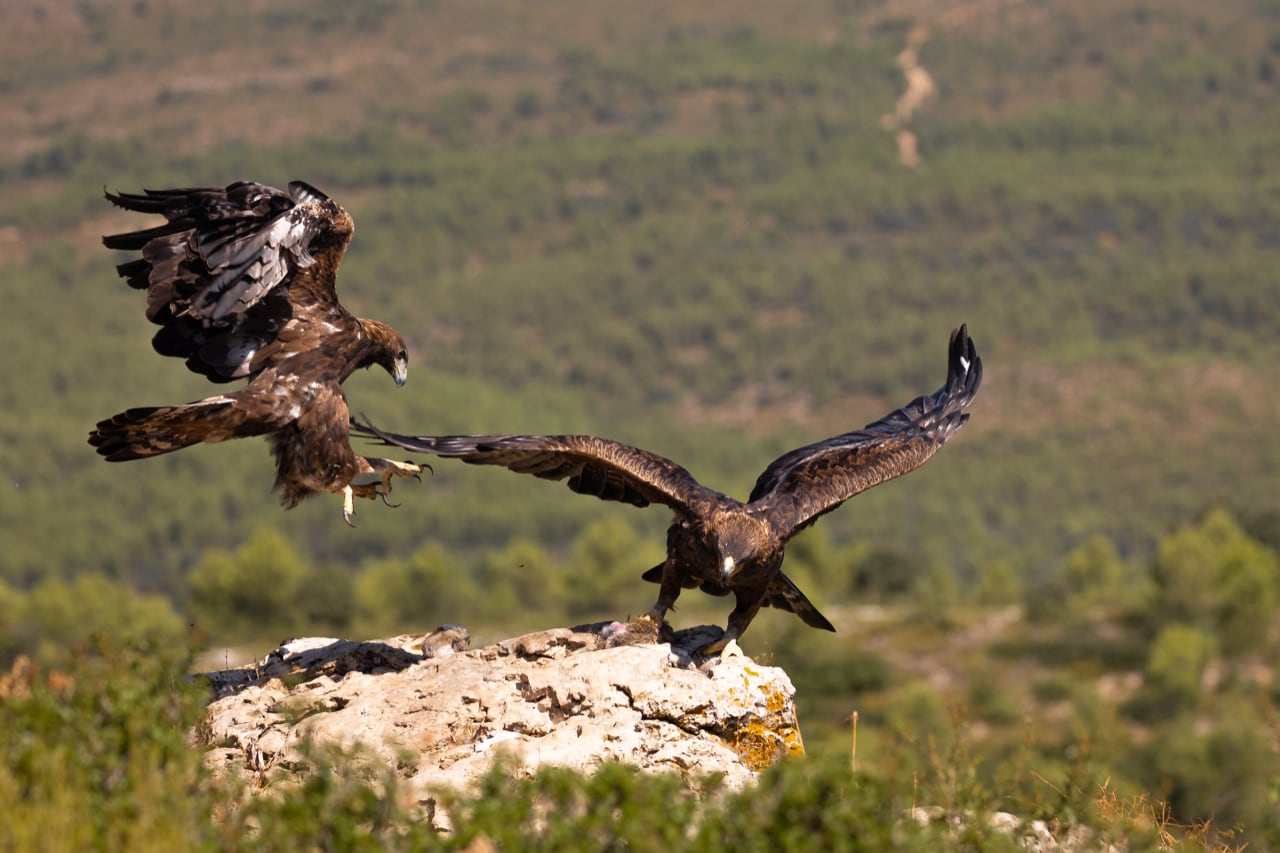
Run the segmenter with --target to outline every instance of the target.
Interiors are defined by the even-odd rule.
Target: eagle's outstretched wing
[[[408,436],[385,432],[370,423],[353,421],[352,434],[381,439],[384,443],[412,451],[459,459],[470,464],[500,465],[512,471],[550,480],[567,480],[568,487],[574,492],[641,507],[657,503],[681,510],[714,493],[697,482],[687,470],[669,459],[642,449],[607,439],[584,435],[558,435]]]
[[[865,489],[908,472],[922,465],[969,419],[964,409],[971,403],[981,383],[982,364],[963,324],[950,338],[947,384],[932,395],[922,396],[866,427],[791,451],[770,464],[756,482],[749,499],[751,508],[763,511],[785,539]]]
[[[355,320],[338,304],[335,285],[337,267],[354,230],[350,215],[324,194],[297,180],[285,192],[256,182],[235,182],[224,189],[197,188],[106,194],[108,200],[126,210],[163,215],[168,222],[151,228],[103,237],[107,248],[141,252],[141,256],[116,268],[132,287],[147,290],[147,318],[162,327],[152,341],[160,354],[185,358],[190,369],[220,382],[252,375],[294,353],[298,347],[282,347],[280,337],[297,338],[330,323],[339,335],[354,332]]]

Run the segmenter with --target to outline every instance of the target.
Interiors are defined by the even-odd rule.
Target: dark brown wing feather
[[[334,322],[343,327],[353,326],[353,319],[338,305],[335,286],[337,266],[354,230],[348,213],[323,194],[302,182],[291,182],[288,193],[260,184],[242,181],[223,188],[191,188],[105,195],[116,205],[131,211],[163,215],[167,222],[151,228],[103,237],[107,248],[141,252],[141,257],[118,266],[119,273],[135,288],[147,290],[147,317],[162,327],[152,342],[159,353],[186,359],[189,368],[219,382],[250,376],[277,363],[289,352],[278,343],[287,326],[296,337],[300,326]]]
[[[603,438],[583,435],[560,435],[408,436],[385,432],[369,423],[355,422],[352,427],[352,434],[381,439],[384,443],[412,451],[459,459],[467,463],[504,466],[512,471],[551,480],[566,480],[571,491],[642,507],[656,502],[679,510],[688,510],[691,504],[715,495],[697,482],[687,470],[666,458],[638,448]]]
[[[794,450],[774,461],[759,477],[749,499],[752,507],[763,511],[785,539],[861,491],[911,471],[928,460],[969,418],[965,411],[981,384],[982,364],[964,325],[950,336],[947,384],[932,395],[919,397],[898,410],[864,428]]]

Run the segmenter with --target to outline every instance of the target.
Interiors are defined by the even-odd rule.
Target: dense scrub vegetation
[[[1227,512],[1218,510],[1170,533],[1146,563],[1125,562],[1111,541],[1099,536],[1069,553],[1045,583],[1025,586],[998,564],[964,589],[943,572],[921,573],[905,588],[881,555],[863,548],[841,552],[821,538],[795,554],[793,571],[801,583],[841,599],[854,593],[837,584],[848,577],[864,606],[827,608],[840,631],[836,638],[807,629],[788,614],[764,614],[743,645],[793,675],[810,756],[802,769],[780,770],[774,797],[800,797],[795,809],[838,810],[823,820],[859,822],[858,844],[875,850],[874,834],[894,832],[911,783],[911,802],[960,810],[980,808],[1102,828],[1123,815],[1134,832],[1156,818],[1185,827],[1212,827],[1213,838],[1273,845],[1280,762],[1271,738],[1278,690],[1272,673],[1280,657],[1280,551],[1251,534]],[[444,550],[432,544],[405,559],[384,559],[354,577],[309,562],[266,526],[235,552],[210,553],[192,572],[192,624],[185,627],[160,599],[131,602],[122,586],[100,578],[45,582],[28,593],[4,591],[0,613],[15,629],[3,651],[25,653],[3,690],[45,696],[39,703],[12,706],[0,745],[22,751],[21,772],[55,774],[9,782],[35,799],[19,808],[39,811],[45,785],[88,785],[102,773],[179,773],[150,752],[112,754],[138,725],[159,741],[195,720],[148,710],[161,700],[196,714],[192,689],[174,687],[193,666],[179,651],[204,645],[210,630],[242,637],[281,635],[303,621],[318,632],[365,636],[376,627],[419,628],[473,612],[480,642],[523,629],[578,621],[623,608],[636,589],[601,570],[632,550],[634,530],[593,526],[575,545],[570,563],[585,585],[546,588],[531,581],[549,558],[531,541],[514,545],[488,563],[483,577],[467,580]],[[621,770],[593,784],[550,774],[544,789],[492,779],[494,802],[458,804],[491,835],[515,796],[531,808],[556,797],[595,798],[624,783],[636,814],[593,831],[637,839],[671,831],[650,823],[639,804],[667,796],[674,781],[640,782]],[[249,799],[225,832],[235,838],[261,810],[290,809],[298,817],[334,799],[351,825],[308,829],[346,833],[380,820],[406,820],[381,780],[318,778],[286,806]],[[61,748],[81,735],[37,728],[36,714],[54,714],[60,727],[103,726],[68,769]],[[176,816],[198,814],[240,794],[209,786],[195,777]],[[858,780],[836,770],[850,739],[849,716],[859,711]],[[90,649],[107,642],[106,652],[78,652],[69,675],[38,677],[39,667],[67,666],[67,648]],[[681,620],[722,620],[725,614],[705,605],[680,609]],[[54,712],[59,690],[75,687],[77,700]],[[225,652],[217,649],[201,665],[221,668]],[[82,707],[78,702],[103,702],[116,716]],[[119,678],[107,693],[94,679]],[[736,813],[729,804],[705,821]],[[782,824],[759,827],[763,833],[787,831]],[[585,831],[570,820],[564,832]]]
[[[836,638],[806,630],[785,613],[761,616],[746,646],[785,665],[797,680],[811,753],[837,752],[850,710],[861,710],[868,771],[895,804],[908,769],[1003,804],[1022,814],[1085,816],[1107,789],[1125,804],[1147,795],[1171,802],[1176,819],[1258,829],[1280,824],[1275,737],[1280,456],[1274,376],[1280,348],[1278,79],[1280,12],[1271,2],[987,4],[964,16],[920,3],[911,19],[878,4],[813,1],[720,8],[672,2],[656,13],[568,0],[498,13],[487,4],[380,3],[284,3],[252,8],[63,2],[1,14],[0,264],[8,303],[0,322],[11,365],[0,394],[0,659],[26,654],[87,684],[134,654],[66,658],[67,648],[105,637],[111,648],[223,649],[306,633],[378,634],[462,621],[480,638],[640,611],[655,594],[637,576],[661,558],[665,513],[595,503],[543,482],[441,462],[421,485],[397,485],[397,511],[365,502],[351,531],[330,499],[285,514],[274,505],[267,448],[250,440],[117,467],[99,462],[83,439],[94,421],[128,406],[197,399],[211,387],[151,351],[139,296],[117,279],[98,235],[139,224],[107,208],[100,189],[303,178],[330,192],[354,213],[358,232],[343,268],[342,299],[359,313],[389,320],[409,338],[413,370],[403,391],[371,372],[347,383],[353,408],[388,426],[413,432],[597,432],[675,457],[709,485],[742,497],[768,461],[792,447],[861,425],[941,382],[947,330],[967,320],[987,364],[987,380],[968,428],[923,470],[859,497],[795,540],[787,569],[839,624]],[[916,24],[930,27],[919,54],[938,91],[911,119],[923,162],[903,167],[882,121],[904,87],[895,59]],[[106,772],[117,744],[103,741],[97,770],[14,784],[33,793]],[[121,691],[173,677],[185,663],[165,657],[156,671],[121,675]],[[722,602],[686,597],[679,620],[723,620]],[[127,813],[134,794],[108,786],[106,798],[75,807]],[[3,748],[46,742],[14,734],[39,724],[22,705]],[[67,726],[87,726],[71,699],[41,706]],[[197,776],[146,781],[201,797]],[[205,824],[204,807],[184,799],[172,818]],[[106,817],[90,824],[98,838],[131,843]],[[358,790],[309,793],[376,808]],[[188,711],[149,711],[160,732]],[[128,714],[103,725],[131,732]]]

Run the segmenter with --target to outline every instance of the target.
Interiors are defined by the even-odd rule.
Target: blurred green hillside
[[[401,486],[399,511],[365,503],[355,532],[337,523],[337,501],[319,499],[291,514],[275,509],[267,448],[253,440],[130,465],[104,465],[83,440],[94,421],[128,406],[183,401],[211,393],[198,377],[151,353],[140,297],[117,279],[100,234],[140,224],[103,202],[100,190],[306,178],[352,209],[358,232],[343,269],[342,297],[355,311],[394,322],[412,344],[411,384],[398,394],[380,374],[348,383],[352,406],[390,427],[417,432],[599,432],[676,457],[707,483],[740,496],[779,452],[865,423],[942,381],[947,331],[967,320],[989,369],[968,430],[923,471],[860,497],[819,527],[834,542],[870,541],[916,563],[944,562],[965,577],[996,559],[1043,578],[1071,547],[1102,533],[1131,555],[1149,554],[1158,535],[1214,502],[1258,513],[1280,507],[1274,368],[1280,349],[1280,192],[1276,62],[1280,62],[1280,6],[1255,2],[971,4],[820,2],[650,5],[628,9],[589,3],[378,3],[166,4],[54,3],[2,13],[0,251],[9,302],[0,324],[12,357],[0,407],[3,577],[17,586],[94,569],[183,600],[186,573],[210,546],[236,546],[266,522],[313,558],[350,565],[434,543],[475,554],[522,536],[562,549],[589,520],[622,516],[660,544],[661,514],[593,503],[541,483],[444,464],[422,486]],[[911,117],[923,162],[904,167],[883,121],[905,86],[895,60],[914,23],[928,28],[919,55],[938,92]]]

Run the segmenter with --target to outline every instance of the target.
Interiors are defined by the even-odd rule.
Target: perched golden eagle
[[[291,182],[287,193],[255,182],[237,182],[226,187],[146,191],[142,194],[106,194],[107,199],[125,210],[163,215],[168,222],[152,228],[104,237],[107,248],[141,252],[141,257],[118,266],[118,272],[134,288],[147,291],[147,318],[161,327],[152,340],[158,354],[184,358],[189,369],[219,383],[248,378],[244,388],[179,406],[132,408],[99,422],[88,440],[110,462],[155,456],[199,443],[262,435],[268,436],[277,464],[276,484],[287,508],[318,492],[342,493],[344,519],[350,525],[354,496],[387,500],[391,476],[416,477],[421,466],[356,455],[349,442],[349,409],[341,385],[357,368],[381,365],[400,387],[406,380],[407,356],[405,342],[396,331],[379,321],[356,318],[338,302],[335,285],[339,264],[353,233],[353,218],[340,206],[305,182]]]
[[[946,385],[932,395],[921,397],[866,427],[791,451],[770,464],[758,479],[746,504],[700,485],[685,468],[659,455],[607,439],[580,435],[408,436],[388,433],[368,423],[356,423],[354,433],[380,439],[386,444],[475,464],[502,465],[513,471],[566,482],[572,491],[642,507],[658,502],[675,510],[667,536],[667,560],[644,574],[646,580],[661,583],[657,601],[647,615],[659,626],[683,588],[699,587],[712,595],[734,594],[737,600],[722,638],[703,650],[709,654],[721,651],[744,632],[762,605],[790,611],[814,628],[835,630],[781,570],[786,543],[792,536],[861,491],[908,472],[926,462],[970,417],[965,412],[981,383],[982,365],[964,325],[951,334]]]

